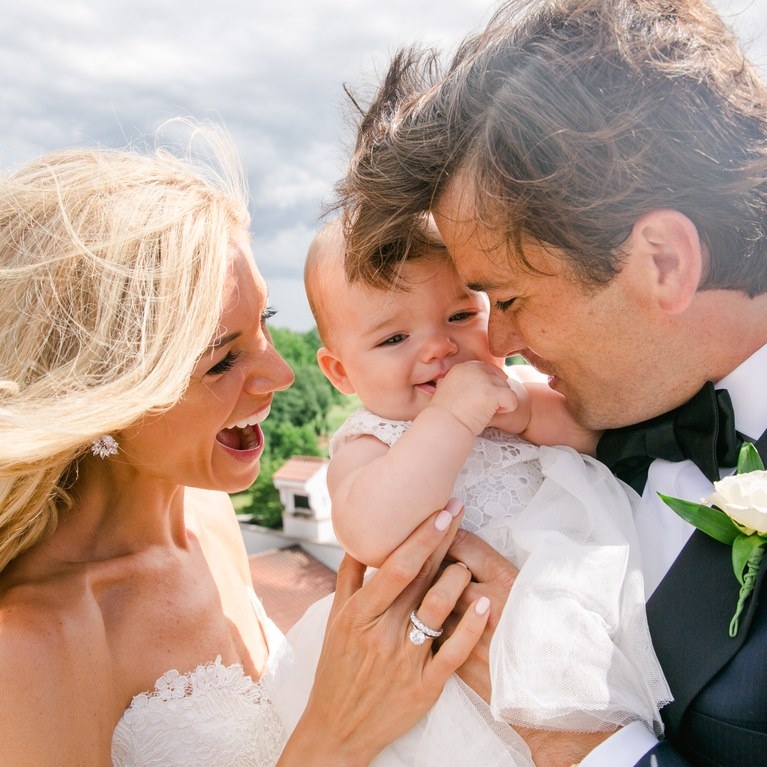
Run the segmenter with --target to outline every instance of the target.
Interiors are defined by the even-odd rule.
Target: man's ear
[[[323,346],[317,352],[317,359],[318,365],[323,373],[338,391],[344,394],[354,394],[355,390],[346,374],[345,368],[341,360],[328,348]]]
[[[650,282],[656,301],[664,311],[675,313],[683,312],[692,301],[699,286],[707,263],[707,254],[700,241],[697,229],[690,219],[680,212],[672,209],[657,209],[646,214],[637,220],[632,231],[631,245],[632,253],[636,252],[644,257],[640,259],[645,276]]]

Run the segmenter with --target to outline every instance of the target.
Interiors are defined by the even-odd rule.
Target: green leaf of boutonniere
[[[680,516],[688,522],[710,536],[727,545],[733,545],[735,541],[742,533],[732,520],[723,512],[717,508],[672,497],[659,493],[660,498]]]
[[[739,453],[736,474],[740,475],[754,471],[760,471],[764,470],[763,463],[754,445],[748,442],[743,444]]]

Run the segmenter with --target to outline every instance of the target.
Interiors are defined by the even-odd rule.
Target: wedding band
[[[409,620],[413,627],[407,636],[412,644],[420,646],[425,642],[427,637],[432,638],[437,638],[442,635],[444,629],[432,629],[421,622],[417,615],[417,611],[413,610],[410,615]]]

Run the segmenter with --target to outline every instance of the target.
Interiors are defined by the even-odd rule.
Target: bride
[[[270,314],[265,283],[254,266],[249,244],[247,206],[226,140],[202,130],[214,158],[201,166],[166,151],[68,150],[45,156],[0,181],[0,704],[0,733],[5,763],[19,766],[158,765],[211,766],[364,764],[423,715],[453,671],[467,658],[487,622],[487,600],[477,600],[439,652],[407,642],[408,615],[415,608],[427,624],[440,626],[468,582],[467,568],[449,566],[430,590],[426,589],[456,530],[460,516],[435,512],[363,586],[361,567],[347,559],[340,569],[336,600],[311,697],[288,742],[261,681],[281,639],[252,591],[247,560],[227,493],[250,486],[257,474],[264,441],[259,424],[268,414],[274,392],[290,385],[294,375],[272,346],[266,324]]]

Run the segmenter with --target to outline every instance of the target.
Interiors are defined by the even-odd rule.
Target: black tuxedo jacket
[[[731,639],[728,628],[738,600],[739,584],[732,569],[731,548],[696,530],[648,602],[648,619],[654,646],[675,700],[661,712],[666,726],[665,739],[638,763],[638,767],[680,767],[685,764],[706,767],[764,767],[767,763],[767,587],[767,555],[763,562],[754,590],[741,617],[738,635]],[[767,457],[762,438],[759,445],[763,460]]]

